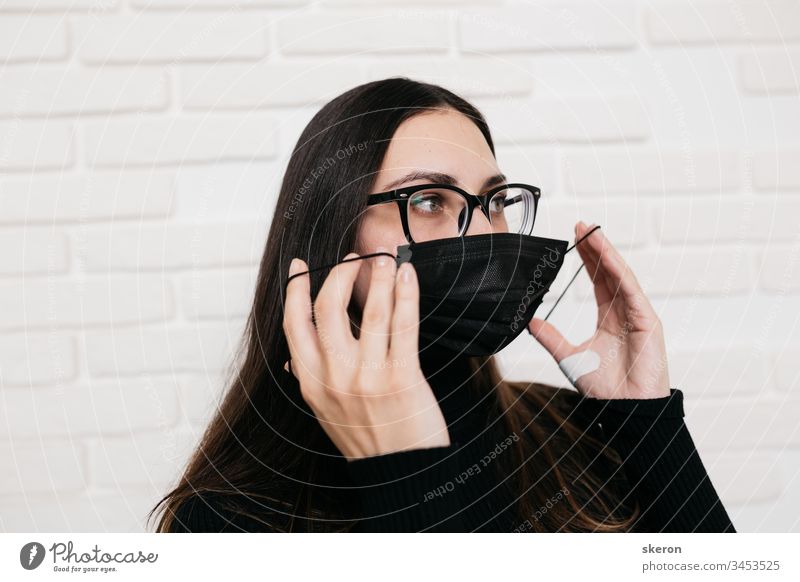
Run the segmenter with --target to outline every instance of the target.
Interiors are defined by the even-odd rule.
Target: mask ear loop
[[[399,257],[387,252],[377,252],[342,260],[294,274],[288,277],[283,289],[285,289],[290,281],[295,277],[313,272],[331,268],[342,263],[383,255],[390,257],[396,261]],[[546,321],[557,306],[584,266],[582,263],[548,312],[544,319]],[[579,239],[565,251],[565,254],[571,251],[596,230],[602,227],[597,225]],[[288,371],[293,375],[291,360],[291,355],[287,361],[288,367]]]
[[[381,251],[358,256],[349,259],[345,259],[325,265],[294,274],[287,278],[284,288],[287,288],[289,282],[295,277],[313,272],[331,268],[341,263],[364,259],[375,256],[384,255],[388,256],[396,260],[396,256],[388,252]]]
[[[341,263],[369,258],[375,256],[385,255],[397,260],[397,257],[388,252],[382,251],[342,260],[294,274],[288,277],[284,286],[284,296],[285,294],[285,290],[292,279],[298,276],[325,269],[329,269]],[[287,360],[288,372],[294,376],[294,373],[292,369],[291,354]]]
[[[580,272],[583,268],[585,264],[581,263],[581,264],[566,286],[544,318],[545,322],[548,319],[561,300]],[[584,235],[565,251],[565,254],[572,250],[581,242],[595,231],[601,228],[599,224]]]

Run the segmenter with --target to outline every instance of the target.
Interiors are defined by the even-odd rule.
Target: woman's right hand
[[[437,400],[420,367],[418,354],[419,290],[415,271],[410,263],[403,263],[400,268],[384,254],[371,259],[372,271],[368,295],[363,311],[359,340],[352,335],[347,309],[362,261],[343,262],[333,267],[324,282],[313,305],[316,327],[313,322],[309,274],[294,277],[287,287],[283,325],[292,359],[291,370],[298,379],[302,395],[337,448],[349,460],[404,450],[450,445],[447,426]],[[291,261],[289,275],[309,269],[303,260],[296,258]],[[356,253],[349,253],[344,259],[358,257]]]

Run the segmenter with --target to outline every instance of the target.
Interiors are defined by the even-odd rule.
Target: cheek
[[[398,246],[406,244],[401,222],[396,208],[387,204],[384,208],[376,208],[368,215],[363,220],[357,236],[358,241],[355,251],[361,255],[377,252],[378,247],[383,247],[396,256]],[[353,288],[353,300],[362,310],[368,295],[371,274],[371,264],[372,258],[368,258],[361,261],[362,265]]]
[[[354,284],[351,302],[355,303],[362,311],[366,302],[369,292],[372,273],[372,262],[375,258],[371,257],[363,260],[358,274]],[[357,251],[361,255],[377,252],[378,247],[382,246],[395,256],[397,253],[397,246],[406,243],[403,238],[400,243],[383,241],[372,246]]]
[[[362,264],[357,278],[354,285],[353,296],[353,300],[362,311],[365,304],[369,286],[369,282],[371,273],[371,269],[369,264]],[[367,263],[370,259],[365,259],[362,263]]]

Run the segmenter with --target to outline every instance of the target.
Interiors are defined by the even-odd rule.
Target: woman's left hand
[[[574,356],[562,365],[562,370],[574,372],[573,384],[582,395],[600,399],[648,399],[670,396],[670,389],[665,345],[661,322],[632,272],[622,257],[603,234],[602,229],[597,229],[576,247],[593,282],[598,312],[597,329],[591,338],[576,346],[567,341],[553,325],[541,319],[534,318],[529,325],[530,332],[560,364],[564,358]],[[580,221],[576,226],[576,240],[592,229]]]

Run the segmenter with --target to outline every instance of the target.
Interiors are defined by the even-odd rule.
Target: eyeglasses
[[[534,225],[541,189],[527,184],[515,183],[502,184],[481,195],[474,195],[452,184],[436,184],[415,185],[369,195],[367,205],[373,205],[394,202],[398,205],[405,237],[409,243],[461,236],[468,230],[475,206],[479,206],[492,226],[503,232],[530,234]]]

